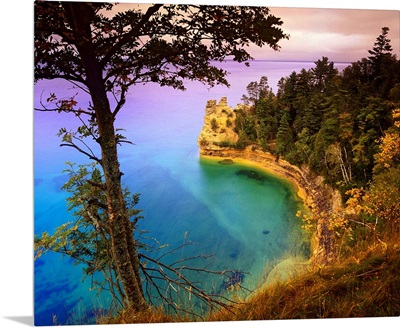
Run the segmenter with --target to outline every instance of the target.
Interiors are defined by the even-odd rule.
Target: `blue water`
[[[227,96],[229,104],[234,107],[240,100],[248,83],[259,80],[262,75],[268,76],[270,85],[275,92],[278,80],[296,70],[312,68],[314,63],[292,62],[271,62],[261,61],[252,63],[250,68],[231,62],[223,64],[232,73],[228,78],[232,88],[218,86],[210,90],[205,86],[194,82],[187,84],[187,91],[181,92],[151,84],[134,88],[129,95],[125,106],[117,119],[116,126],[126,129],[125,134],[135,145],[123,145],[120,149],[121,168],[124,173],[123,181],[133,193],[141,193],[139,208],[143,210],[144,219],[140,224],[140,229],[148,229],[161,244],[166,243],[174,247],[182,244],[185,237],[197,243],[195,247],[185,249],[185,255],[215,254],[211,268],[220,270],[231,269],[252,273],[243,282],[252,289],[262,280],[266,267],[271,268],[284,257],[299,252],[298,247],[302,236],[295,213],[302,202],[295,196],[292,186],[279,179],[255,168],[238,165],[220,165],[217,161],[200,159],[197,138],[203,124],[204,111],[207,100]],[[35,235],[47,231],[51,232],[58,226],[73,219],[66,209],[65,199],[68,195],[59,188],[68,180],[62,172],[66,167],[65,162],[89,163],[85,157],[72,149],[59,146],[60,140],[55,136],[61,126],[71,130],[79,124],[73,115],[34,112],[34,174],[35,180],[34,201]],[[55,254],[48,253],[35,262],[34,292],[35,304],[35,325],[52,325],[55,319],[62,324],[90,323],[93,318],[93,310],[107,307],[107,297],[90,292],[90,278],[83,282],[81,268],[68,259]],[[75,95],[82,108],[88,104],[88,95],[60,80],[39,82],[35,87],[35,107],[40,107],[40,99],[45,100],[50,92],[55,92],[58,97]],[[240,173],[244,170],[256,171],[263,179],[256,180]]]

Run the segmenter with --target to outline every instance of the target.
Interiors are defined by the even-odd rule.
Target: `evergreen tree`
[[[311,69],[312,79],[313,86],[320,92],[325,92],[330,85],[333,78],[337,75],[338,71],[334,67],[334,63],[329,61],[327,57],[322,57],[322,59],[315,62],[316,67]]]
[[[372,50],[368,50],[368,51],[371,56],[368,57],[368,59],[373,68],[373,73],[374,75],[378,73],[380,69],[380,66],[384,57],[390,56],[392,50],[393,50],[391,45],[390,43],[391,41],[387,36],[390,29],[387,27],[383,27],[382,29],[382,33],[377,37],[376,41]]]
[[[289,120],[287,112],[285,112],[281,118],[279,125],[279,126],[276,139],[276,151],[278,155],[282,155],[289,154],[289,153],[292,149],[293,143],[293,133],[291,129],[289,124]]]
[[[389,32],[389,27],[383,27],[382,32],[377,38],[375,43],[373,49],[368,51],[370,55],[368,57],[368,61],[371,67],[371,83],[373,88],[374,94],[383,97],[387,97],[390,90],[389,85],[393,85],[394,75],[398,76],[398,72],[393,71],[395,62],[396,62],[395,57],[391,53],[393,49],[390,43],[391,41],[387,36]]]
[[[259,82],[254,81],[249,83],[246,88],[247,94],[242,96],[242,100],[243,100],[247,103],[245,104],[250,104],[254,106],[256,106],[258,101],[266,97],[268,94],[270,90],[268,83],[268,79],[266,76],[262,76]]]
[[[272,91],[269,91],[267,96],[259,100],[256,107],[256,112],[258,123],[258,128],[263,131],[262,134],[258,134],[259,138],[270,140],[275,139],[278,128],[278,107],[277,100]]]

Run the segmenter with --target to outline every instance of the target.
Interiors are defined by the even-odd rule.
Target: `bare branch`
[[[65,144],[60,144],[60,147],[67,146],[67,147],[71,147],[76,149],[81,153],[85,155],[90,159],[94,160],[100,164],[101,166],[102,164],[102,160],[96,157],[85,151],[76,145],[77,144],[71,143],[63,143]]]
[[[140,266],[146,277],[151,278],[151,283],[155,285],[154,279],[162,279],[172,288],[176,291],[176,296],[180,297],[177,288],[173,287],[173,285],[183,289],[186,292],[200,300],[205,304],[212,309],[220,310],[223,308],[229,311],[236,305],[239,303],[218,294],[212,294],[208,293],[199,287],[197,286],[184,275],[182,274],[182,270],[187,270],[201,272],[218,275],[223,275],[230,278],[230,277],[227,273],[230,271],[213,271],[205,269],[182,267],[175,268],[150,257],[144,254],[140,254],[140,257],[156,265],[159,268]],[[159,273],[160,277],[150,276],[147,271]],[[159,286],[157,290],[161,298],[164,300],[165,296],[159,292]],[[174,305],[174,310],[184,311],[182,309],[177,309]],[[170,273],[174,276],[169,276],[166,272]]]
[[[73,113],[77,115],[78,117],[80,114],[84,114],[92,116],[93,114],[94,113],[90,112],[80,109],[76,110],[71,109],[65,110],[58,108],[51,108],[53,109],[45,108],[34,108],[35,111],[44,112],[58,112]]]

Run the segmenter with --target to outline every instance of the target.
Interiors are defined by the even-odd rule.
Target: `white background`
[[[1,224],[0,235],[0,327],[21,327],[33,325],[33,156],[32,138],[33,132],[33,116],[32,112],[33,82],[33,1],[21,0],[2,2],[0,24],[1,62],[0,142],[0,220]],[[164,328],[177,327],[272,327],[319,327],[323,324],[324,328],[355,325],[361,327],[369,324],[390,327],[400,327],[400,318],[364,318],[355,319],[294,320],[249,322],[210,323],[134,325],[137,327],[160,327]],[[273,7],[343,8],[354,9],[400,9],[399,1],[388,0],[372,1],[346,1],[342,0],[310,1],[280,0],[272,1],[203,1],[192,1],[200,4],[232,4],[261,5]],[[191,1],[168,1],[172,3],[187,3]],[[106,327],[120,327],[118,324]],[[119,2],[136,2],[123,0]]]

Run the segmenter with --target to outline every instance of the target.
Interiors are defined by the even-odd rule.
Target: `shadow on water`
[[[269,179],[266,176],[259,173],[253,170],[243,169],[240,170],[235,173],[239,176],[244,176],[248,178],[256,181],[261,183],[261,184],[265,182],[265,181]]]

